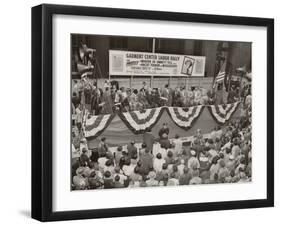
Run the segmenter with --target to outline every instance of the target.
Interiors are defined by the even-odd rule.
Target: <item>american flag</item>
[[[220,82],[223,82],[225,78],[226,74],[225,72],[226,68],[226,61],[224,62],[223,63],[217,75],[214,80],[213,84],[213,88],[215,88],[216,84]]]
[[[215,80],[217,82],[223,81],[225,77],[225,71],[221,72],[219,72]]]
[[[224,72],[226,71],[220,71],[216,77],[214,81],[213,88],[215,87],[216,83],[218,83],[224,81],[226,73]]]

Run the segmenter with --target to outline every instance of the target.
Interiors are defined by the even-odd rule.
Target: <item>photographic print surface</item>
[[[71,190],[127,188],[161,186],[200,185],[230,183],[244,183],[251,182],[252,169],[251,130],[251,83],[252,79],[251,66],[252,55],[250,42],[241,42],[180,39],[72,34],[71,39],[71,108],[72,116],[71,127],[72,131],[71,158]]]

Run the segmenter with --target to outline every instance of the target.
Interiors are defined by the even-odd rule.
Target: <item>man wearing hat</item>
[[[146,182],[148,187],[149,185],[149,187],[152,186],[158,186],[158,181],[154,178],[156,178],[156,173],[154,171],[150,171],[148,175],[148,180]]]
[[[170,175],[170,179],[168,179],[167,184],[167,186],[178,186],[179,184],[179,179],[176,178],[176,176],[175,172],[172,172]]]
[[[110,171],[106,171],[104,174],[103,183],[104,181],[104,189],[107,189],[114,188],[114,182],[111,174]]]
[[[108,151],[108,147],[106,143],[106,138],[104,137],[102,137],[98,146],[98,148],[99,156],[106,155],[106,154]]]
[[[232,151],[231,151],[235,158],[239,156],[237,155],[240,155],[241,151],[239,144],[239,142],[238,138],[234,138],[233,140],[233,144]]]
[[[86,152],[83,153],[86,153],[89,157],[89,154],[87,150],[88,150],[88,146],[86,138],[83,137],[80,141],[80,153],[82,154],[84,149],[86,149]]]
[[[180,139],[179,135],[177,134],[176,133],[175,138],[172,143],[174,147],[174,152],[177,157],[180,153],[181,155],[182,147],[182,141]]]
[[[165,162],[165,161],[162,157],[161,153],[157,153],[156,156],[156,158],[154,158],[153,165],[153,167],[156,172],[157,173],[161,171],[162,169],[162,167]]]
[[[215,175],[218,176],[218,171],[220,167],[219,163],[218,162],[219,158],[220,157],[216,156],[212,159],[212,164],[209,171],[210,171],[210,180],[213,181],[214,181],[215,177]]]
[[[186,166],[183,170],[183,174],[180,176],[179,180],[179,184],[182,185],[189,185],[189,183],[192,177],[191,173],[190,173],[188,168]]]
[[[114,152],[115,165],[118,166],[119,166],[120,160],[123,156],[122,149],[123,151],[123,147],[119,145],[117,148],[116,152]]]
[[[126,181],[127,180],[127,176],[124,175],[123,172],[119,166],[116,166],[114,170],[115,172],[114,177],[119,176],[120,179],[119,180],[123,185],[125,180]]]
[[[87,180],[83,175],[84,172],[84,168],[83,167],[79,167],[76,171],[76,176],[73,177],[73,183],[76,191],[77,190],[85,190],[87,187]]]
[[[114,188],[124,188],[124,184],[120,182],[120,178],[119,175],[116,175],[114,178]]]
[[[171,106],[172,104],[172,93],[170,88],[169,87],[169,83],[168,85],[167,83],[162,91],[161,95],[161,99],[165,106]]]
[[[138,154],[137,147],[135,146],[135,142],[133,139],[130,143],[130,144],[127,145],[128,157],[130,159],[134,156]]]
[[[194,170],[192,174],[192,178],[189,183],[191,185],[193,185],[202,184],[202,180],[199,176],[199,170],[195,170],[195,172]]]
[[[87,152],[86,148],[83,148],[82,150],[82,154],[80,156],[80,163],[81,165],[85,165],[89,166],[90,161],[88,155],[87,156]]]
[[[91,189],[96,189],[100,187],[103,183],[103,180],[97,175],[95,171],[92,171],[88,179],[89,187]]]
[[[152,151],[154,142],[155,141],[155,137],[153,135],[151,131],[151,129],[148,129],[143,135],[143,141],[146,145],[149,150]]]
[[[141,146],[141,148],[139,150],[139,156],[143,155],[144,154],[146,149],[147,149],[147,147],[146,143],[142,143]]]
[[[139,166],[135,166],[134,170],[131,174],[129,179],[135,183],[136,182],[140,182],[142,179],[142,177],[139,170],[140,169]]]
[[[104,114],[113,114],[113,107],[114,105],[112,100],[111,93],[108,87],[103,94],[102,96],[104,103],[103,107],[102,109]]]
[[[229,171],[230,172],[233,170],[235,170],[236,162],[234,157],[231,153],[231,155],[229,155],[228,161],[226,163],[226,167]]]
[[[195,169],[199,169],[200,167],[200,163],[197,157],[196,156],[196,151],[192,149],[191,150],[190,152],[191,156],[187,163],[188,168],[193,170]]]
[[[168,140],[168,135],[165,133],[162,134],[162,138],[160,138],[159,142],[161,147],[165,148],[163,149],[167,149],[171,148],[171,144],[169,138]]]
[[[132,176],[131,175],[134,171],[135,166],[136,165],[132,164],[131,159],[127,159],[125,163],[122,168],[122,169],[124,173],[124,175],[126,175],[128,177]]]
[[[228,177],[229,175],[229,170],[227,168],[225,163],[223,159],[222,158],[219,162],[220,167],[218,171],[218,178],[220,183],[224,183],[227,176]]]
[[[141,157],[140,155],[140,160],[142,164],[141,165],[142,171],[143,169],[144,174],[148,174],[149,171],[152,167],[153,169],[153,156],[148,149],[146,149],[144,154]]]
[[[160,105],[160,96],[159,91],[155,88],[153,88],[151,92],[151,107],[154,108],[159,107]]]
[[[159,130],[158,134],[160,139],[161,139],[164,133],[168,136],[169,134],[169,128],[167,127],[167,123],[163,123],[163,127]]]

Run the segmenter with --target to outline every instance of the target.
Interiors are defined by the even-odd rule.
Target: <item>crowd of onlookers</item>
[[[118,111],[125,112],[129,111],[142,110],[150,108],[154,108],[164,106],[187,107],[206,104],[213,104],[232,103],[240,99],[241,95],[245,96],[250,89],[246,84],[240,92],[238,87],[231,86],[227,96],[225,96],[222,89],[216,91],[213,89],[208,90],[202,87],[186,87],[182,84],[172,89],[167,83],[164,87],[156,88],[152,88],[144,81],[140,89],[132,89],[123,87],[119,87],[118,83],[113,84],[106,80],[103,86],[98,88],[94,81],[86,77],[79,80],[74,80],[74,84],[72,90],[72,100],[73,114],[75,114],[78,107],[80,111],[84,108],[92,115],[107,114],[111,114]]]
[[[156,137],[149,130],[143,134],[143,142],[140,146],[133,141],[124,146],[119,146],[115,149],[110,148],[105,137],[101,138],[98,147],[89,151],[85,138],[80,138],[74,146],[79,154],[72,162],[72,190],[135,187],[158,186],[167,186],[222,183],[231,183],[251,181],[251,165],[252,161],[251,140],[251,102],[248,96],[242,104],[241,115],[242,116],[222,127],[218,126],[212,130],[209,134],[203,135],[199,129],[189,142],[183,143],[179,136],[169,137],[169,126],[165,123]]]

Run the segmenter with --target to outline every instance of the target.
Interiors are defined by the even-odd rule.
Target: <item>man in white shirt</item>
[[[208,152],[209,154],[209,162],[211,163],[214,157],[218,155],[217,151],[215,149],[211,148],[211,150],[210,148]]]
[[[184,159],[181,159],[180,162],[181,163],[177,166],[179,174],[182,175],[183,175],[185,166],[184,162],[185,163]]]
[[[202,184],[202,180],[199,176],[199,170],[195,170],[197,171],[193,171],[192,175],[192,179],[190,180],[189,184],[192,185]]]
[[[175,138],[173,141],[174,149],[174,155],[177,156],[179,155],[182,149],[182,142],[179,138],[179,135],[177,134],[176,133]]]
[[[124,173],[124,175],[128,176],[129,178],[131,175],[134,171],[135,165],[131,164],[131,162],[129,159],[125,165],[124,165],[122,169]]]
[[[162,159],[165,159],[167,156],[167,150],[165,148],[161,147],[159,148],[156,150],[155,150],[153,155],[156,156],[157,156],[158,153],[160,153],[162,157]]]
[[[198,158],[194,157],[196,156],[196,154],[195,150],[191,150],[190,153],[192,155],[190,159],[188,160],[187,165],[189,169],[196,169],[200,168],[200,164]]]
[[[127,176],[124,175],[122,170],[121,170],[119,166],[116,166],[114,170],[115,170],[114,179],[117,174],[120,178],[119,182],[123,184],[124,184],[124,181],[127,180]]]
[[[175,179],[175,174],[173,171],[170,175],[170,178],[167,183],[167,186],[178,186],[179,185],[179,181],[176,177]]]
[[[156,158],[154,158],[153,167],[156,172],[157,173],[161,171],[162,169],[162,167],[165,162],[165,161],[162,157],[161,153],[158,153],[156,156]]]
[[[156,178],[156,173],[154,171],[150,171],[148,175],[148,179],[149,178],[146,182],[146,183],[148,187],[153,186],[158,186],[158,181],[154,178]]]
[[[103,171],[105,166],[106,161],[108,160],[105,156],[101,156],[98,160],[99,170]]]

